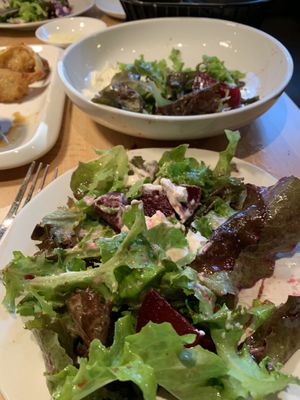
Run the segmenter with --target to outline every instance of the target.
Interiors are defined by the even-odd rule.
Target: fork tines
[[[43,165],[40,161],[37,168],[35,173],[30,187],[28,191],[26,199],[24,201],[23,206],[28,203],[31,199],[35,189],[41,171],[43,166]],[[37,191],[37,194],[42,189],[45,183],[45,182],[49,167],[48,163],[45,167],[44,171],[42,176],[40,185]],[[34,161],[29,168],[28,172],[30,173],[30,178],[32,174],[35,166],[35,161]],[[32,165],[33,165],[33,169],[31,170]]]
[[[39,193],[44,187],[46,183],[46,180],[50,166],[49,164],[44,165],[41,161],[38,165],[31,184],[28,191],[26,198],[24,201],[23,206],[29,202],[34,194],[35,188],[36,190],[35,194]],[[30,178],[33,173],[36,162],[34,161],[33,161],[28,170],[28,171],[30,175]],[[58,168],[56,167],[53,172],[53,176],[51,177],[49,181],[55,180],[58,174]]]
[[[43,189],[46,183],[47,179],[48,171],[50,166],[47,164],[44,166],[42,162],[39,163],[35,172],[36,161],[33,161],[30,166],[13,202],[9,210],[0,227],[0,239],[11,224],[17,213],[19,209],[26,205],[30,201],[32,197]],[[54,180],[57,176],[58,170],[57,167],[54,171],[53,177],[48,181]]]

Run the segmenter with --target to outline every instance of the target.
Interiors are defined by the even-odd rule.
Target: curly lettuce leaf
[[[169,323],[156,324],[149,322],[139,333],[127,337],[126,341],[129,343],[131,351],[140,355],[144,362],[153,368],[157,382],[161,386],[177,398],[183,400],[195,400],[200,398],[204,398],[210,400],[219,398],[221,389],[218,379],[224,376],[228,372],[222,361],[216,354],[204,349],[200,345],[187,349],[183,345],[194,341],[194,335],[189,335],[179,336]]]
[[[94,224],[92,223],[81,226],[81,234],[83,234],[82,238],[74,247],[65,249],[60,251],[65,263],[69,262],[69,260],[73,260],[74,258],[84,260],[88,263],[91,258],[96,262],[100,262],[101,250],[98,242],[98,238],[105,240],[110,238],[116,234],[110,227],[106,225],[101,225],[98,221]],[[74,268],[68,268],[68,270],[77,270]],[[101,259],[102,263],[103,261],[102,257]]]
[[[236,85],[239,81],[245,77],[244,73],[237,70],[230,70],[225,67],[224,62],[219,59],[218,57],[214,56],[203,55],[203,63],[200,64],[200,70],[206,73],[212,77],[222,82],[225,82],[230,85]]]
[[[129,188],[129,189],[126,194],[127,199],[130,201],[138,197],[140,197],[142,188],[145,183],[149,183],[149,178],[142,178],[138,180]]]
[[[188,144],[182,144],[170,150],[165,151],[161,157],[158,163],[160,168],[161,167],[166,163],[175,162],[179,162],[184,161],[186,152],[188,148]]]
[[[165,251],[172,248],[183,248],[189,245],[183,231],[171,225],[163,224],[164,223],[157,225],[150,229],[146,232],[146,236],[151,243],[158,246]]]
[[[121,243],[114,255],[105,262],[97,267],[88,269],[83,271],[75,271],[67,268],[70,263],[70,259],[65,260],[60,258],[56,261],[46,259],[45,256],[31,257],[26,257],[17,252],[14,259],[4,271],[3,278],[7,290],[4,303],[9,310],[14,311],[16,297],[23,295],[28,300],[32,301],[32,296],[34,295],[46,313],[51,311],[45,309],[47,304],[52,311],[58,304],[63,305],[66,298],[76,289],[94,288],[102,293],[105,298],[111,298],[111,293],[115,293],[118,287],[118,281],[115,274],[117,268],[125,265],[130,269],[147,267],[151,264],[154,267],[150,270],[155,270],[157,260],[149,242],[145,242],[140,248],[138,235],[146,230],[144,216],[142,211],[138,211],[131,229]],[[148,252],[146,257],[142,251]],[[134,252],[129,246],[134,246]]]
[[[71,179],[71,188],[76,198],[80,199],[87,195],[95,195],[97,196],[109,192],[123,190],[128,171],[128,156],[123,146],[119,145],[112,148],[112,149],[100,151],[98,149],[97,153],[100,157],[98,159],[85,163],[80,163],[77,169],[73,173]]]
[[[228,142],[227,148],[219,153],[219,159],[217,164],[214,169],[214,175],[219,176],[230,176],[231,170],[231,163],[232,159],[235,155],[237,146],[240,139],[240,132],[238,131],[233,131],[225,129],[225,133],[226,137],[227,138],[229,143]]]
[[[34,334],[37,341],[41,349],[45,363],[46,367],[47,373],[53,374],[58,372],[69,365],[73,364],[73,360],[69,357],[65,350],[61,345],[59,341],[59,337],[57,333],[49,329],[34,329]]]
[[[107,299],[112,297],[132,299],[137,298],[150,283],[159,278],[165,271],[163,260],[168,258],[165,253],[167,249],[175,245],[179,247],[186,245],[186,240],[182,232],[171,225],[167,227],[161,226],[153,231],[147,231],[144,214],[139,204],[135,204],[124,213],[124,221],[130,229],[128,232],[108,238],[95,239],[96,248],[91,255],[101,255],[103,264],[98,263],[94,268],[87,268],[84,259],[80,258],[80,254],[86,254],[86,247],[77,247],[68,251],[57,251],[57,260],[49,260],[43,256],[24,257],[21,253],[16,253],[14,259],[4,271],[4,281],[7,290],[4,303],[9,310],[14,311],[16,297],[23,296],[22,305],[23,314],[29,315],[40,312],[53,315],[54,308],[63,306],[65,299],[76,289],[84,289],[89,287],[98,291]],[[161,246],[151,242],[153,236],[164,239]]]
[[[130,229],[114,254],[106,263],[102,265],[102,270],[104,274],[106,283],[112,292],[116,292],[118,288],[118,281],[115,273],[117,268],[122,267],[126,267],[126,275],[131,272],[129,270],[149,268],[156,266],[157,256],[150,243],[145,238],[143,234],[146,232],[146,227],[144,214],[139,203],[131,207],[127,212],[126,210],[123,217],[125,223]],[[126,278],[123,273],[122,280]]]
[[[163,96],[162,92],[159,88],[155,83],[154,81],[150,81],[146,83],[149,91],[149,95],[153,96],[154,100],[155,98],[155,103],[156,107],[163,107],[172,104],[173,102],[174,101],[170,100]]]
[[[199,345],[188,349],[183,345],[194,341],[193,335],[187,335],[179,336],[169,323],[156,324],[151,322],[146,325],[139,333],[135,333],[135,320],[129,315],[117,320],[113,346],[105,348],[98,340],[94,340],[91,345],[88,359],[81,359],[78,369],[69,365],[57,374],[48,377],[54,388],[53,398],[57,400],[79,400],[115,381],[131,381],[140,388],[145,400],[155,400],[157,387],[161,386],[179,400],[198,400],[199,396],[209,400],[215,400],[219,398],[233,399],[237,398],[259,400],[271,393],[275,393],[297,380],[281,373],[277,367],[272,371],[267,370],[267,360],[257,365],[245,346],[240,353],[237,348],[242,332],[238,327],[227,329],[213,329],[213,337],[217,346],[217,354],[206,350]]]
[[[264,324],[274,312],[276,308],[274,304],[272,302],[268,301],[261,302],[260,300],[254,298],[252,306],[248,311],[248,312],[252,317],[251,324],[251,328],[256,332],[260,326]]]
[[[118,242],[121,236],[106,241],[106,250],[110,246],[112,256],[102,268],[107,269],[110,265],[113,272],[113,276],[111,276],[111,282],[117,280],[118,296],[129,299],[136,298],[141,294],[143,290],[160,277],[164,272],[166,267],[163,260],[168,258],[165,252],[171,248],[182,248],[186,246],[187,242],[182,231],[170,225],[160,224],[149,230],[147,230],[143,211],[140,207],[140,203],[132,206],[124,212],[123,219],[124,223],[130,230],[122,242]],[[104,243],[102,240],[102,250]]]
[[[200,232],[203,236],[209,239],[212,235],[215,229],[217,229],[221,224],[225,222],[227,218],[228,218],[236,212],[228,203],[221,198],[217,197],[210,206],[211,210],[204,215],[196,216],[192,224],[193,228]]]
[[[79,369],[69,366],[56,375],[49,377],[50,381],[57,385],[52,397],[57,400],[79,400],[98,389],[116,380],[123,381],[132,381],[142,390],[145,400],[156,400],[157,385],[160,385],[180,399],[198,399],[200,394],[204,395],[207,400],[214,400],[218,398],[219,389],[216,383],[209,384],[211,379],[215,381],[226,373],[226,368],[222,360],[216,355],[198,346],[192,349],[185,349],[183,344],[193,341],[193,335],[179,336],[169,323],[158,324],[149,323],[140,333],[135,333],[135,321],[130,315],[117,320],[113,346],[106,348],[96,340],[93,341],[90,348],[89,359],[81,359]],[[183,379],[177,380],[178,372]]]
[[[106,237],[101,237],[95,241],[99,247],[102,261],[104,263],[110,259],[111,259],[118,249],[121,244],[124,240],[127,234],[124,232],[119,234],[112,237],[104,238]]]
[[[185,153],[187,148],[186,144],[165,153],[159,162],[160,167],[157,176],[169,178],[173,183],[178,184],[185,184],[196,185],[201,187],[205,186],[207,181],[212,177],[212,173],[211,169],[202,162],[199,163],[195,158],[189,158],[185,157]]]
[[[254,400],[260,400],[272,393],[276,393],[284,389],[288,384],[298,382],[296,378],[286,375],[280,372],[281,365],[274,366],[272,371],[268,371],[268,359],[263,360],[260,364],[256,363],[249,352],[248,348],[244,345],[241,351],[236,350],[244,330],[237,327],[227,329],[213,329],[211,333],[217,349],[217,353],[222,359],[228,367],[228,373],[231,391],[233,386],[236,394],[236,398],[240,397],[244,399],[250,398]]]
[[[72,366],[68,366],[56,375],[49,376],[48,379],[54,389],[52,395],[54,400],[78,400],[82,399],[110,383],[116,381],[131,381],[137,385],[141,390],[145,400],[155,400],[156,397],[157,385],[152,368],[144,362],[140,356],[132,351],[127,342],[127,337],[135,333],[135,320],[129,315],[118,320],[116,324],[113,344],[109,349],[102,345],[99,340],[95,340],[91,343],[89,351],[89,358],[80,360],[79,370]]]
[[[294,296],[289,296],[287,302],[279,307],[275,308],[270,305],[268,309],[260,309],[256,307],[252,312],[256,316],[259,310],[260,316],[266,314],[263,319],[259,321],[260,323],[254,334],[245,341],[249,346],[254,357],[258,360],[260,360],[267,356],[274,362],[284,363],[294,354],[296,350],[300,348],[300,297]]]
[[[177,301],[177,308],[178,306],[178,301],[182,298],[182,303],[180,309],[181,312],[190,317],[193,321],[198,323],[212,316],[213,315],[216,302],[216,294],[207,286],[200,281],[197,272],[189,267],[179,267],[175,265],[170,265],[167,271],[163,276],[160,282],[159,288],[166,296],[171,292],[171,298],[174,297]],[[189,301],[193,301],[193,309],[189,305]],[[184,297],[182,294],[183,291]]]
[[[179,49],[172,48],[169,58],[171,60],[172,64],[172,69],[176,72],[180,72],[183,70],[184,66],[184,62],[183,62],[181,57],[181,53]]]
[[[133,64],[129,64],[119,63],[119,67],[121,71],[128,71],[139,74],[142,77],[148,78],[152,80],[161,91],[163,91],[167,77],[168,69],[167,63],[165,59],[158,60],[154,61],[145,61],[144,55],[140,55],[137,59],[135,59]]]
[[[24,256],[20,251],[15,251],[13,254],[13,259],[3,271],[2,274],[2,278],[6,291],[3,303],[11,313],[15,311],[17,297],[29,289],[31,280],[38,276],[56,275],[65,271],[64,267],[60,262],[47,259],[44,255],[34,256]]]
[[[94,268],[90,268],[83,271],[74,271],[62,273],[58,275],[43,276],[37,277],[29,281],[25,290],[25,294],[34,291],[39,294],[39,301],[42,301],[54,308],[61,307],[65,304],[66,299],[77,289],[85,289],[89,287],[102,294],[105,299],[111,299],[112,295],[105,283],[105,280],[101,280],[102,273],[101,266]]]
[[[12,260],[2,272],[2,278],[6,291],[3,303],[10,312],[14,312],[16,308],[16,299],[20,296],[25,296],[18,304],[18,312],[22,315],[33,315],[41,312],[47,314],[54,314],[53,308],[62,306],[66,295],[70,293],[76,286],[85,288],[89,283],[93,276],[92,271],[87,270],[90,257],[98,257],[100,265],[100,248],[94,244],[94,236],[103,235],[102,240],[105,240],[105,235],[111,236],[111,231],[100,225],[91,228],[77,245],[70,249],[63,249],[57,248],[51,253],[51,257],[43,253],[32,256],[25,256],[20,252],[14,252],[14,256]],[[59,225],[56,231],[64,234],[68,228],[64,229],[62,224],[61,231]],[[87,274],[71,275],[80,271],[86,271]],[[83,278],[82,282],[76,283],[77,279]],[[70,287],[65,283],[70,282]],[[65,296],[63,293],[65,289]]]
[[[48,7],[46,3],[46,2],[31,1],[9,0],[9,4],[11,8],[16,8],[20,11],[18,11],[18,16],[22,21],[27,22],[32,22],[45,19],[48,17]]]
[[[61,207],[45,216],[40,223],[36,225],[32,233],[31,238],[40,242],[38,246],[40,250],[46,250],[49,256],[55,248],[67,248],[72,247],[79,241],[78,234],[78,227],[83,222],[87,215],[78,207],[73,205],[70,207]]]
[[[238,290],[234,285],[230,276],[227,271],[220,271],[213,274],[200,274],[199,277],[200,282],[209,288],[213,293],[219,297],[230,295],[236,296],[238,294]]]
[[[235,199],[244,188],[244,185],[241,180],[230,176],[232,158],[236,149],[240,136],[238,131],[233,132],[226,129],[226,135],[229,143],[225,151],[220,153],[219,160],[214,170],[202,162],[198,162],[194,157],[186,157],[185,155],[188,145],[181,145],[163,154],[159,162],[159,169],[156,176],[169,178],[174,184],[187,184],[199,186],[202,189],[203,201],[206,201],[212,193],[224,193],[228,202]]]
[[[229,142],[226,149],[219,153],[219,159],[213,171],[201,161],[200,163],[194,158],[184,156],[188,147],[187,145],[181,145],[165,152],[159,161],[159,170],[156,176],[169,178],[173,183],[182,184],[198,185],[205,190],[209,189],[213,191],[217,189],[227,181],[225,180],[230,178],[231,168],[231,162],[236,150],[240,137],[240,133],[236,131],[225,130],[225,134]]]

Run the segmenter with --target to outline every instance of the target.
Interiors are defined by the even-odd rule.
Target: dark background
[[[300,107],[300,7],[299,0],[272,0],[267,9],[266,14],[260,27],[260,29],[270,34],[277,39],[289,50],[294,62],[294,71],[293,76],[286,90],[286,92],[293,101]]]

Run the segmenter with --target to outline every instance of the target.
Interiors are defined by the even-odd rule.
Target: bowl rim
[[[265,37],[274,43],[281,51],[284,55],[287,62],[287,70],[285,79],[272,93],[255,102],[242,107],[230,110],[207,114],[176,116],[157,115],[149,114],[144,114],[95,103],[88,99],[78,90],[71,85],[65,75],[64,62],[70,52],[82,43],[102,33],[102,31],[90,35],[70,45],[64,52],[63,56],[58,62],[57,67],[60,78],[67,90],[81,102],[86,103],[95,111],[100,110],[116,113],[128,117],[128,116],[142,120],[159,120],[160,122],[169,121],[179,122],[183,120],[188,121],[205,120],[214,118],[221,118],[225,115],[232,116],[237,114],[243,113],[245,109],[250,111],[264,105],[273,99],[276,100],[283,92],[287,86],[293,75],[294,65],[292,57],[288,49],[277,39],[271,35],[257,28],[237,22],[215,18],[193,17],[162,17],[160,18],[150,18],[131,21],[108,27],[105,32],[121,30],[126,29],[131,26],[149,24],[159,24],[168,21],[182,22],[187,21],[196,20],[200,23],[204,21],[223,25],[227,25],[244,29]]]
[[[45,23],[38,27],[35,31],[35,36],[40,40],[44,42],[52,45],[55,44],[65,44],[74,43],[69,41],[59,42],[54,43],[47,39],[43,34],[45,30],[49,32],[49,27],[56,26],[58,26],[65,27],[69,21],[76,21],[76,23],[81,21],[82,22],[93,23],[96,28],[96,25],[101,26],[104,28],[102,29],[107,29],[107,24],[103,21],[99,19],[91,17],[83,16],[75,16],[73,17],[68,17],[57,19],[50,20],[50,21]],[[99,33],[97,32],[90,32],[89,36],[92,35]]]

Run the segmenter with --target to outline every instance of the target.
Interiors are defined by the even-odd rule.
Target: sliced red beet
[[[164,178],[161,180],[161,184],[166,195],[171,205],[178,216],[181,222],[184,223],[193,215],[199,204],[201,196],[201,192],[200,188],[194,185],[175,185],[168,179]],[[183,188],[185,189],[186,195],[182,196],[180,194]]]
[[[187,204],[187,208],[192,216],[199,205],[201,197],[201,188],[195,185],[181,185],[184,186],[186,188],[188,195]]]
[[[220,92],[223,98],[227,94],[229,98],[226,102],[230,108],[236,108],[240,106],[241,102],[241,94],[239,86],[231,87],[224,82],[220,82],[221,88]],[[193,83],[193,91],[202,90],[219,82],[219,81],[213,78],[206,73],[202,72],[199,72],[195,79]]]
[[[96,213],[114,229],[115,231],[120,232],[123,224],[121,216],[125,206],[127,204],[127,200],[123,193],[115,192],[111,192],[106,194],[99,196],[95,201],[94,205]]]
[[[229,95],[230,99],[227,101],[230,108],[236,108],[240,106],[241,102],[241,95],[240,88],[238,87],[234,87],[229,89]]]
[[[186,318],[184,317],[177,311],[154,289],[150,289],[147,293],[141,306],[139,311],[136,330],[138,332],[150,321],[157,323],[169,322],[178,334],[178,335],[193,334],[197,336],[192,344],[186,344],[185,347],[192,347],[198,344],[207,344],[203,347],[211,349],[211,340],[207,342],[205,333],[194,328]]]
[[[157,211],[161,211],[166,217],[174,215],[174,211],[166,195],[163,190],[158,190],[147,186],[146,188],[143,188],[142,192],[141,199],[143,203],[145,216],[152,217]]]
[[[241,102],[241,94],[240,89],[238,86],[232,87],[223,82],[221,84],[221,93],[223,97],[228,95],[228,100],[227,98],[226,102],[230,108],[236,108],[240,106]]]
[[[27,280],[31,280],[35,278],[36,277],[32,274],[27,274],[23,277]]]

